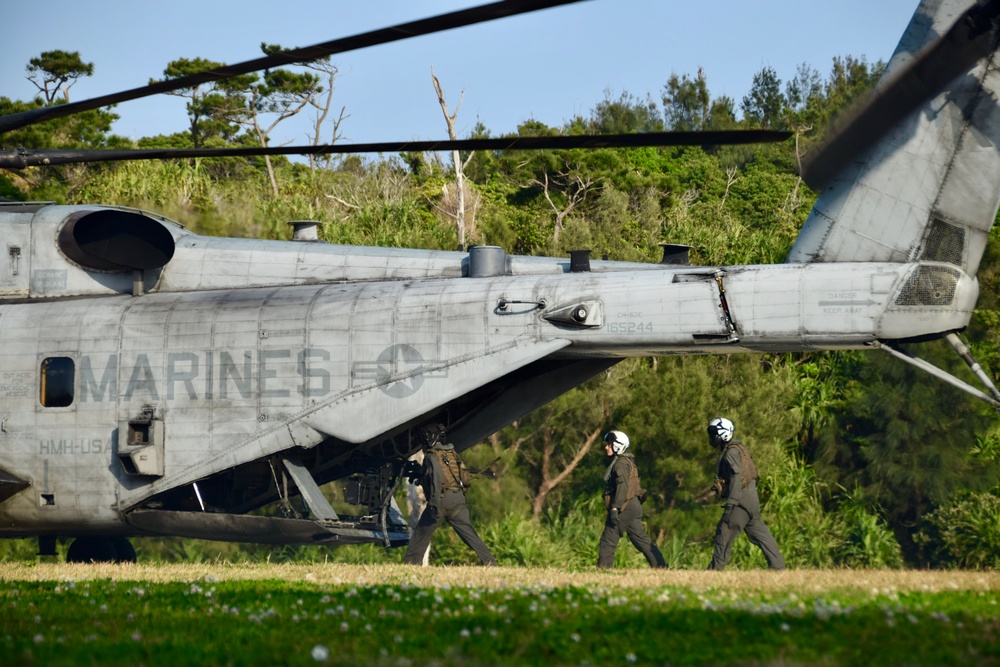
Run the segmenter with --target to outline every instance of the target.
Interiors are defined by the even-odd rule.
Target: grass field
[[[403,667],[418,665],[919,665],[1000,664],[1000,572],[834,571],[655,571],[651,570],[571,571],[553,569],[328,565],[40,565],[0,563],[0,652],[4,665],[396,665]]]

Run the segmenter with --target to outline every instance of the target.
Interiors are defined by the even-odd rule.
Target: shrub
[[[924,517],[919,531],[914,538],[926,563],[932,567],[949,568],[995,569],[1000,567],[1000,497],[996,491],[981,493],[962,492],[950,503],[940,507]]]

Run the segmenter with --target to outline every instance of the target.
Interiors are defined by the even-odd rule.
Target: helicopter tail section
[[[997,55],[995,38],[991,38],[984,57],[921,104],[847,165],[829,178],[787,260],[791,263],[842,262],[940,263],[975,276],[1000,202],[1000,73],[996,69]],[[900,87],[891,85],[904,74],[914,80],[914,63],[927,68],[927,58],[954,26],[978,6],[975,0],[922,0],[889,63],[875,96],[901,95]],[[891,106],[892,99],[881,99],[881,104]]]

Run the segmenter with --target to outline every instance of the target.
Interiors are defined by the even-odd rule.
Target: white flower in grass
[[[329,659],[329,650],[326,646],[317,644],[312,648],[311,652],[311,656],[315,661],[319,662],[323,662]]]
[[[637,661],[637,657],[635,653],[630,652],[626,654],[626,661],[631,664],[635,663]]]

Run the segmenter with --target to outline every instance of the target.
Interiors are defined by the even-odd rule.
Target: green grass
[[[312,565],[307,566],[211,565],[183,567],[0,565],[0,651],[5,665],[400,665],[764,665],[909,665],[1000,664],[1000,577],[993,573],[944,573],[817,571],[718,573],[638,570],[575,572],[555,569]]]

